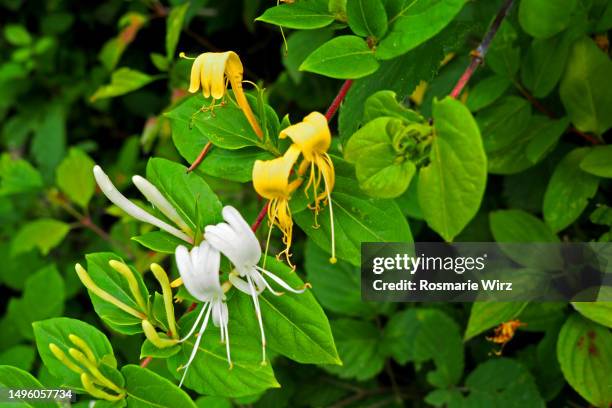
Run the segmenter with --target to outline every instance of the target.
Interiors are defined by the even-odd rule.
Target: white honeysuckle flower
[[[225,221],[216,225],[205,226],[205,239],[213,247],[229,259],[235,268],[235,272],[230,273],[229,279],[233,286],[252,297],[261,333],[262,351],[262,363],[266,360],[265,352],[266,342],[258,296],[267,288],[272,293],[278,296],[283,294],[271,288],[265,277],[269,278],[288,291],[299,294],[304,292],[308,284],[302,289],[294,289],[280,278],[258,265],[262,254],[260,244],[251,228],[238,211],[233,206],[225,206],[222,211],[222,215]]]
[[[196,339],[189,361],[180,368],[185,370],[181,379],[179,386],[184,382],[188,369],[196,354],[211,315],[215,326],[220,327],[221,341],[225,342],[228,362],[231,369],[232,365],[230,354],[228,323],[229,317],[225,294],[219,280],[220,253],[205,241],[193,248],[189,251],[186,247],[181,245],[176,248],[175,257],[179,273],[188,292],[194,297],[203,303],[203,307],[188,334],[178,342],[184,342],[194,334],[200,321],[204,318]]]
[[[153,184],[138,176],[134,177],[135,184],[151,204],[158,208],[162,213],[178,225],[183,231],[175,227],[156,217],[138,206],[125,197],[115,186],[100,166],[96,165],[93,170],[95,179],[98,185],[104,194],[112,203],[137,220],[151,224],[189,243],[193,243],[193,238],[189,235],[193,233],[169,202]]]

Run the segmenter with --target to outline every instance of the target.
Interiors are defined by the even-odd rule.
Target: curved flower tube
[[[259,195],[269,200],[267,213],[269,222],[271,226],[276,225],[281,231],[283,235],[283,242],[286,247],[279,255],[285,254],[288,262],[291,265],[289,258],[290,256],[289,252],[292,240],[292,236],[293,222],[289,205],[289,202],[292,192],[296,190],[303,181],[299,178],[292,181],[289,180],[291,172],[300,154],[300,150],[295,146],[291,145],[283,156],[275,159],[264,161],[258,160],[254,163],[252,176],[254,188]]]
[[[181,343],[189,339],[195,332],[203,316],[204,320],[200,328],[192,352],[187,363],[179,369],[185,369],[179,387],[183,384],[189,367],[197,354],[198,348],[208,324],[209,319],[212,313],[213,325],[220,327],[221,335],[221,341],[225,342],[228,362],[231,369],[232,365],[230,351],[228,324],[229,318],[227,306],[225,302],[226,297],[219,281],[220,253],[204,240],[200,245],[195,247],[190,252],[186,247],[181,245],[176,248],[175,256],[178,270],[187,291],[194,297],[204,304],[192,327],[186,336],[178,341]]]
[[[138,220],[155,226],[189,243],[193,243],[193,232],[182,219],[178,221],[180,218],[175,210],[170,203],[155,186],[141,177],[135,175],[134,180],[138,189],[140,190],[150,203],[159,208],[161,212],[183,229],[182,231],[172,226],[139,207],[124,196],[115,186],[100,166],[96,165],[93,170],[94,176],[97,183],[103,193],[112,203],[116,205],[129,215]]]
[[[309,168],[310,172],[308,180],[304,190],[308,197],[308,188],[312,188],[314,199],[314,206],[310,208],[315,211],[315,219],[321,209],[321,205],[329,204],[331,236],[332,245],[330,262],[336,263],[335,248],[335,234],[331,193],[335,184],[335,173],[333,163],[327,152],[331,144],[331,134],[327,120],[324,115],[318,112],[312,112],[304,118],[302,122],[290,126],[281,131],[279,135],[281,139],[289,137],[305,158],[299,166],[298,175],[303,176]],[[321,180],[323,183],[323,191],[320,191]]]
[[[242,110],[249,123],[259,138],[263,138],[263,133],[247,100],[242,86],[243,74],[243,66],[238,55],[232,51],[218,53],[210,52],[201,54],[194,60],[191,71],[189,93],[196,93],[201,86],[204,97],[209,98],[212,94],[213,100],[221,99],[225,94],[228,80],[235,95],[237,103]]]
[[[274,290],[266,280],[267,276],[284,289],[294,293],[303,293],[309,285],[307,284],[302,289],[294,289],[281,279],[272,273],[258,266],[262,253],[258,240],[248,224],[237,210],[231,206],[225,206],[221,212],[225,222],[214,225],[210,225],[205,228],[205,239],[214,248],[226,256],[235,267],[235,271],[230,274],[229,280],[236,288],[252,297],[261,333],[262,351],[262,365],[266,360],[266,343],[262,317],[258,297],[266,288],[275,295],[279,296],[283,294]]]

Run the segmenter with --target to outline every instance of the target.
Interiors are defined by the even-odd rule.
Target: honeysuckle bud
[[[293,168],[300,154],[300,149],[293,145],[288,149],[283,156],[275,159],[264,161],[259,160],[255,161],[252,174],[253,184],[254,188],[259,195],[269,200],[267,213],[269,222],[271,226],[277,226],[281,231],[283,235],[283,241],[286,249],[278,255],[285,254],[289,263],[289,251],[291,246],[292,236],[293,222],[289,205],[289,201],[293,192],[298,188],[302,181],[300,177],[291,181],[290,176]]]
[[[108,265],[112,268],[125,278],[128,283],[129,288],[132,295],[136,301],[143,311],[147,311],[147,303],[142,296],[138,282],[135,277],[133,271],[125,263],[114,260],[110,260]]]
[[[154,185],[144,178],[138,175],[132,177],[133,183],[148,201],[170,220],[176,224],[180,229],[188,234],[192,234],[192,230],[179,215],[175,208],[172,205],[161,193]]]
[[[182,386],[187,374],[188,369],[196,355],[211,314],[213,318],[213,324],[220,329],[221,341],[225,342],[228,362],[231,369],[232,365],[230,351],[228,324],[229,318],[224,291],[219,280],[220,254],[218,250],[214,249],[206,240],[190,250],[181,245],[176,248],[175,255],[178,270],[187,291],[196,299],[203,302],[203,306],[192,327],[186,336],[178,342],[184,342],[194,334],[203,316],[204,320],[200,328],[192,352],[186,364],[180,368],[185,370],[178,386]]]
[[[335,233],[331,193],[335,184],[335,173],[333,163],[327,152],[331,144],[331,134],[326,117],[318,112],[312,112],[304,118],[302,122],[289,126],[279,133],[280,139],[289,137],[301,152],[304,158],[298,170],[298,176],[304,176],[309,169],[309,177],[303,191],[308,195],[308,190],[312,188],[314,199],[315,222],[322,205],[329,204],[331,237],[331,255],[330,262],[336,263],[335,248]],[[325,188],[320,192],[321,180]]]
[[[228,80],[235,95],[237,104],[242,110],[249,123],[259,138],[263,138],[263,133],[248,103],[242,86],[243,74],[243,66],[238,55],[232,51],[216,53],[214,52],[209,52],[201,54],[194,60],[191,71],[189,92],[194,93],[198,91],[201,86],[205,98],[212,96],[214,100],[221,99],[225,94]]]
[[[192,232],[190,230],[186,233],[172,226],[139,207],[128,199],[121,193],[120,193],[100,166],[96,165],[93,170],[97,184],[108,199],[128,214],[137,220],[151,224],[189,243],[193,243]],[[165,198],[161,201],[157,200],[163,195],[149,182],[146,187],[147,195],[145,195],[149,201],[154,200],[154,205],[165,207],[170,204]],[[139,183],[143,188],[143,183]],[[168,211],[166,207],[164,211]]]
[[[126,394],[125,390],[114,383],[103,374],[98,367],[100,364],[93,351],[86,341],[74,334],[69,334],[68,338],[76,348],[71,347],[67,349],[70,359],[63,350],[54,343],[49,343],[48,347],[51,352],[62,364],[75,373],[79,374],[83,388],[91,395],[97,398],[112,401],[117,401],[124,398]],[[118,394],[112,394],[97,387],[99,385],[117,393]]]
[[[262,253],[258,240],[249,225],[235,208],[231,206],[225,206],[221,212],[225,222],[214,225],[210,225],[205,228],[205,237],[210,246],[225,255],[235,267],[235,271],[230,274],[229,280],[236,288],[252,297],[261,333],[262,351],[262,362],[265,362],[265,350],[266,342],[258,296],[267,288],[272,293],[277,296],[283,294],[271,288],[265,277],[269,278],[283,288],[294,293],[303,293],[308,285],[301,289],[294,289],[281,279],[272,273],[258,266]]]
[[[173,298],[172,291],[168,277],[165,271],[160,265],[154,263],[149,267],[162,288],[162,293],[166,315],[167,317],[168,329],[173,338],[178,338],[178,332],[176,328],[176,323],[174,313]]]
[[[140,319],[146,319],[146,313],[139,311],[124,303],[98,286],[91,278],[85,269],[78,263],[75,266],[75,270],[79,278],[83,284],[89,291],[103,300],[114,305],[120,309],[133,316]]]
[[[157,332],[154,326],[147,320],[142,320],[142,327],[146,337],[152,344],[161,349],[170,347],[176,345],[179,341],[175,339],[171,339],[161,338]]]

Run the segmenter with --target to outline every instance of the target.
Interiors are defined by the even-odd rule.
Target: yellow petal
[[[281,131],[279,137],[284,138],[289,137],[300,149],[307,161],[312,161],[315,154],[321,154],[327,152],[331,144],[331,134],[327,120],[324,115],[318,112],[313,112],[305,117],[302,122],[292,125]]]
[[[259,195],[267,199],[283,198],[288,199],[292,191],[296,188],[295,184],[289,181],[291,171],[299,156],[300,150],[295,145],[291,145],[285,154],[281,157],[266,161],[257,160],[254,165],[252,174],[254,188]]]
[[[206,57],[206,53],[200,55],[195,59],[191,71],[190,80],[189,93],[193,93],[197,92],[200,87],[200,80],[202,68],[204,61]]]

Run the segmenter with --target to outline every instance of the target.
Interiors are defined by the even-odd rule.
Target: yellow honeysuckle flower
[[[309,168],[310,170],[308,181],[304,189],[308,196],[308,189],[312,187],[314,195],[314,203],[315,221],[322,204],[329,204],[332,250],[332,256],[329,262],[336,263],[333,212],[331,194],[335,184],[335,173],[333,163],[327,152],[331,144],[331,134],[326,117],[318,112],[312,112],[304,118],[302,122],[292,125],[281,131],[279,137],[284,138],[289,137],[302,153],[304,159],[298,168],[298,176],[303,176]],[[321,180],[324,185],[324,190],[320,191]]]
[[[282,157],[265,161],[257,160],[254,164],[252,176],[254,188],[259,195],[269,200],[267,214],[271,227],[275,225],[279,227],[283,234],[283,242],[287,248],[278,255],[285,254],[290,265],[289,256],[289,250],[291,245],[293,222],[289,205],[289,200],[293,191],[298,188],[302,181],[300,178],[290,181],[290,176],[293,168],[300,154],[300,149],[296,146],[292,144]]]
[[[247,100],[242,86],[243,74],[243,66],[238,55],[232,51],[218,53],[212,52],[207,52],[199,55],[194,61],[191,71],[189,93],[196,93],[201,86],[204,97],[208,98],[211,96],[216,100],[221,99],[225,94],[228,80],[235,95],[237,103],[242,110],[252,128],[259,138],[263,138],[263,133]],[[180,55],[184,58],[184,53]]]

